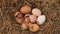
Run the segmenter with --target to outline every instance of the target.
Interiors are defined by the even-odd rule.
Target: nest
[[[0,34],[60,34],[60,0],[0,0]],[[19,9],[23,6],[25,5],[28,5],[32,7],[32,9],[35,8],[39,8],[42,12],[45,16],[46,14],[46,18],[47,18],[45,23],[44,24],[40,26],[40,30],[38,32],[34,33],[30,32],[29,30],[25,31],[23,31],[18,23],[16,23],[15,16],[14,17],[15,12],[19,11]]]

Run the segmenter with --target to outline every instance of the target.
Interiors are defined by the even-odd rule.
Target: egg
[[[34,23],[35,21],[36,23],[37,17],[35,15],[31,15],[29,16],[30,22]]]
[[[44,15],[42,15],[38,17],[37,20],[37,24],[41,25],[45,22],[46,18],[46,16]]]
[[[35,9],[32,9],[32,14],[36,16],[40,16],[41,15],[41,11],[37,8],[33,8]]]
[[[21,6],[20,12],[21,10],[21,13],[25,14],[30,13],[31,9],[30,6],[26,5],[22,7]]]

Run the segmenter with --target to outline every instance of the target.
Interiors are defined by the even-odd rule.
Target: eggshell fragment
[[[44,23],[46,19],[45,15],[42,15],[38,17],[37,20],[37,24],[41,25],[42,24]]]
[[[35,9],[32,9],[32,14],[36,16],[40,16],[41,15],[41,11],[37,8],[33,8]]]
[[[16,18],[20,12],[16,12],[15,15]]]
[[[37,32],[39,29],[39,25],[35,24],[30,24],[29,29],[31,32]]]
[[[26,5],[24,6],[20,9],[21,13],[25,14],[30,13],[31,9],[30,6]]]
[[[31,14],[27,14],[23,17],[29,17],[30,15]]]
[[[29,18],[32,23],[35,22],[36,22],[37,18],[35,15],[30,15]]]

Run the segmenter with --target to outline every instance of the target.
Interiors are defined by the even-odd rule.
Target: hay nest
[[[0,0],[0,34],[60,34],[60,0]],[[14,17],[15,12],[19,11],[19,10],[22,6],[26,5],[26,4],[31,6],[33,10],[33,8],[39,8],[42,12],[45,16],[46,14],[47,19],[45,23],[44,24],[40,26],[40,30],[38,32],[34,33],[30,32],[29,30],[25,31],[22,31],[22,30],[19,24],[17,22],[16,24],[15,15]]]

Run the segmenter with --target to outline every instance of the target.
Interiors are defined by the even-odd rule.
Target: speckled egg
[[[30,13],[31,9],[30,6],[26,5],[22,7],[21,6],[20,12],[21,10],[21,13],[25,14]]]
[[[36,22],[37,18],[35,15],[30,15],[29,18],[32,23]]]
[[[32,14],[36,16],[40,16],[41,15],[41,11],[37,8],[33,8],[35,9],[32,9]]]
[[[42,15],[38,17],[37,20],[37,24],[41,25],[42,24],[44,23],[46,19],[45,15]]]

